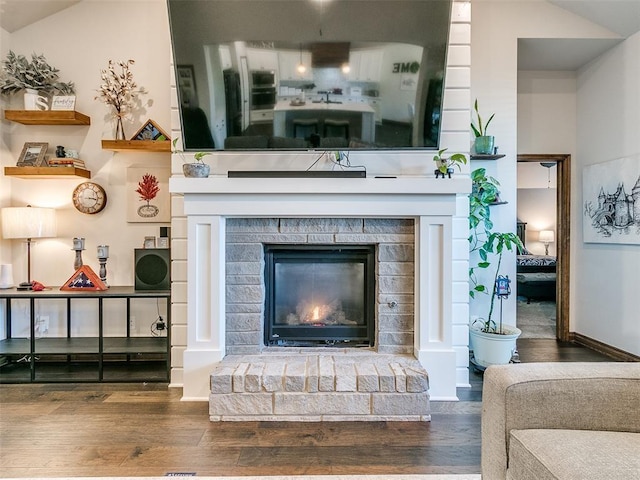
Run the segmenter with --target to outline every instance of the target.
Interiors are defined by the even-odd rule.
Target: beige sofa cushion
[[[541,429],[511,430],[507,480],[556,480],[561,479],[574,480],[621,480],[640,479],[640,434],[636,433],[603,431]]]

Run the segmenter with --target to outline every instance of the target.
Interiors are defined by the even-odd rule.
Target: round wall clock
[[[94,214],[100,212],[106,206],[107,198],[104,188],[97,184],[92,182],[83,182],[74,189],[72,200],[75,208],[79,211],[86,214]]]

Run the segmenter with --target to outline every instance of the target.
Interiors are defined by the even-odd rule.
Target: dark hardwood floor
[[[273,423],[267,422],[209,423],[206,402],[180,402],[180,389],[168,389],[166,384],[62,384],[0,385],[0,467],[3,477],[122,476],[161,476],[171,473],[207,475],[390,474],[459,473],[480,473],[480,410],[482,395],[482,373],[471,371],[471,388],[458,388],[460,402],[432,402],[432,422]],[[582,347],[549,340],[530,339],[517,342],[521,361],[603,361],[609,358]]]

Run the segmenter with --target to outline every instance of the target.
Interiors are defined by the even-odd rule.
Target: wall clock
[[[106,205],[107,200],[107,196],[104,188],[97,184],[92,182],[83,182],[74,189],[72,200],[75,208],[79,211],[86,214],[94,214],[103,210]]]

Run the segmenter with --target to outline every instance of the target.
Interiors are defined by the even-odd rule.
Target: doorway
[[[569,313],[570,257],[570,195],[571,191],[570,160],[571,156],[567,154],[520,154],[516,157],[518,162],[554,162],[557,166],[556,197],[556,247],[557,251],[556,272],[556,338],[561,341],[569,341],[570,337]]]

